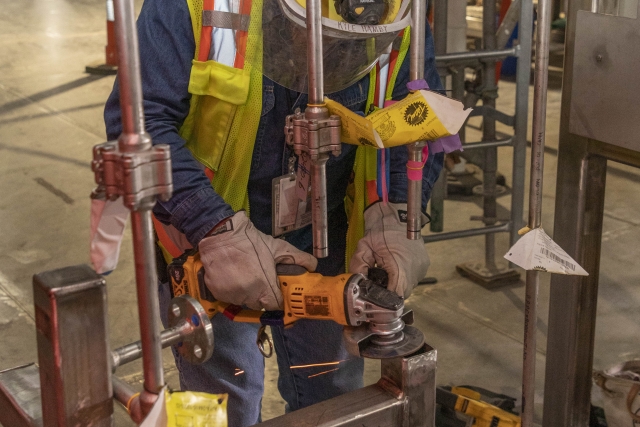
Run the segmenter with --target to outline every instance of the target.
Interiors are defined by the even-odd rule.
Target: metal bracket
[[[93,153],[92,169],[95,175],[95,181],[98,185],[97,193],[105,193],[106,198],[113,200],[122,195],[125,206],[135,210],[143,200],[156,196],[166,202],[171,196],[173,187],[169,146],[164,144],[155,145],[148,150],[133,152],[124,152],[120,150],[117,141],[110,141],[105,143],[94,146]]]

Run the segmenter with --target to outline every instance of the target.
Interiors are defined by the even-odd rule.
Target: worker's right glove
[[[205,283],[216,299],[236,305],[245,305],[252,309],[278,310],[283,308],[283,299],[276,273],[276,264],[295,264],[303,266],[309,271],[314,271],[317,265],[317,259],[310,254],[303,252],[281,239],[276,239],[257,230],[243,211],[239,211],[215,229],[209,237],[205,237],[199,244],[199,252],[205,271]]]
[[[406,217],[407,205],[378,202],[367,208],[364,213],[365,225],[365,235],[359,242],[349,264],[349,272],[368,275],[370,269],[376,267],[384,269],[388,275],[388,289],[394,291],[402,297],[407,298],[417,283],[425,277],[430,261],[423,240],[410,240],[406,237],[407,233]]]

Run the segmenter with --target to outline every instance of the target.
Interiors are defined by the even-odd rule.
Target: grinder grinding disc
[[[345,344],[349,353],[356,356],[374,359],[383,359],[406,356],[414,353],[420,349],[424,344],[424,334],[418,329],[407,324],[402,331],[403,337],[399,342],[391,344],[381,345],[378,341],[376,336],[369,332],[366,324],[359,327],[345,327],[343,333]]]

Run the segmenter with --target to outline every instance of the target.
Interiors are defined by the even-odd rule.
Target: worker
[[[349,261],[351,271],[365,273],[376,264],[389,272],[389,287],[405,298],[424,276],[430,263],[422,240],[407,240],[405,215],[407,198],[406,146],[388,150],[388,190],[377,204],[374,195],[352,205],[364,207],[352,217],[344,208],[349,185],[358,185],[354,164],[360,149],[343,143],[340,156],[330,158],[327,165],[328,257],[317,259],[311,255],[312,241],[311,224],[278,238],[272,237],[272,180],[289,172],[300,161],[284,140],[285,116],[306,108],[307,96],[294,78],[283,76],[291,62],[273,63],[268,54],[286,48],[282,40],[267,40],[267,28],[262,36],[260,21],[279,16],[272,0],[244,0],[238,14],[250,15],[250,20],[236,20],[230,51],[221,46],[220,29],[204,18],[202,0],[144,0],[137,23],[146,127],[154,143],[170,145],[173,175],[173,196],[168,202],[157,201],[153,211],[159,243],[159,288],[160,310],[164,323],[171,293],[164,269],[170,258],[191,247],[198,246],[205,268],[206,282],[216,298],[255,309],[281,309],[282,301],[275,272],[276,263],[295,263],[328,276],[345,272],[345,260]],[[342,343],[342,327],[332,322],[303,320],[286,329],[277,327],[271,329],[279,369],[278,388],[290,412],[362,387],[364,360],[348,355]],[[182,390],[229,394],[228,415],[230,427],[248,426],[259,422],[264,385],[264,360],[256,345],[257,325],[232,322],[221,314],[212,319],[216,347],[211,360],[201,365],[191,365],[174,352]],[[342,51],[342,59],[325,60],[325,86],[330,98],[363,115],[372,110],[373,85],[385,78],[379,66],[347,67],[347,59],[366,55]],[[395,53],[389,54],[388,87],[379,97],[397,100],[406,97],[409,78],[408,30],[392,40]],[[116,140],[122,131],[117,78],[104,112],[108,139]],[[443,153],[430,153],[423,170],[423,210],[442,167]],[[426,25],[425,80],[432,89],[442,89],[436,70],[431,31]],[[347,242],[348,228],[359,222],[361,241]],[[227,0],[215,0],[214,9],[233,14],[233,8]],[[285,25],[284,19],[274,24]]]

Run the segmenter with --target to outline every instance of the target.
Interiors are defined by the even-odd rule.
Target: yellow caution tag
[[[365,118],[334,101],[324,98],[331,115],[338,115],[342,119],[341,136],[342,142],[354,145],[361,145],[375,147],[379,149],[404,145],[423,140],[433,140],[458,133],[472,109],[465,109],[461,102],[430,91],[421,90],[410,94],[403,100],[382,109],[377,110]]]
[[[166,396],[167,427],[227,427],[227,408],[228,394],[211,394],[199,392],[175,392],[171,393],[167,391]]]

